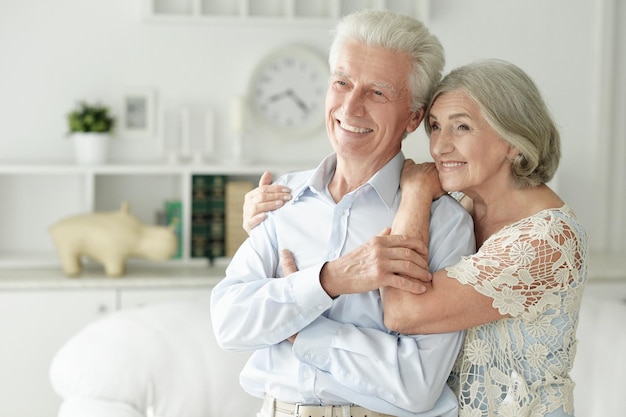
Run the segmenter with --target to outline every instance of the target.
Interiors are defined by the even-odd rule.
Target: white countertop
[[[105,276],[102,269],[99,265],[87,265],[79,277],[67,278],[59,267],[0,269],[0,290],[53,289],[86,288],[155,288],[212,286],[219,282],[224,276],[228,259],[219,259],[210,267],[206,261],[189,264],[165,263],[167,264],[143,262],[136,263],[128,262],[124,276],[115,278]],[[626,258],[612,255],[592,254],[588,270],[590,283],[626,283]]]
[[[67,277],[60,268],[49,267],[22,269],[0,269],[0,290],[56,289],[85,288],[156,288],[213,286],[224,277],[225,265],[221,264],[209,266],[205,263],[198,265],[142,264],[136,264],[128,263],[123,277],[108,277],[103,273],[103,269],[96,265],[91,265],[84,268],[82,274],[77,277]]]

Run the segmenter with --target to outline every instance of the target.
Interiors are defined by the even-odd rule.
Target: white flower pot
[[[106,133],[82,132],[80,133],[74,133],[70,136],[74,146],[76,162],[81,165],[97,165],[107,163],[109,143],[111,139],[110,135]]]

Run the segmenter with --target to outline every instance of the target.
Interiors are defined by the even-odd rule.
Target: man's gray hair
[[[334,71],[341,48],[348,41],[356,41],[367,45],[381,47],[396,52],[409,54],[411,58],[411,68],[408,88],[412,94],[412,110],[416,111],[426,106],[434,87],[441,78],[445,63],[444,50],[438,39],[433,35],[423,23],[411,17],[387,10],[362,10],[345,16],[340,20],[335,29],[333,41],[329,53],[330,72]]]

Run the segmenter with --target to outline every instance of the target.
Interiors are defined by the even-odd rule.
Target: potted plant
[[[109,143],[115,124],[115,117],[111,115],[108,107],[100,104],[90,104],[86,102],[79,102],[75,108],[67,116],[69,131],[69,135],[73,141],[77,163],[86,165],[103,164],[107,161]]]

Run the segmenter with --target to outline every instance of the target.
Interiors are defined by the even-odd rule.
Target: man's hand
[[[372,238],[351,252],[337,259],[327,262],[323,267],[320,274],[320,281],[323,287],[331,297],[336,297],[342,294],[367,292],[385,287],[394,287],[413,293],[420,294],[426,291],[424,283],[432,281],[432,276],[428,270],[427,246],[417,239],[401,235],[390,235],[390,229],[386,229],[380,234]]]
[[[280,253],[280,264],[283,271],[283,275],[286,276],[297,271],[298,271],[295,261],[292,255],[290,250],[286,249],[282,249]]]
[[[283,249],[280,253],[280,261],[281,267],[283,271],[283,275],[286,276],[297,271],[298,270],[296,265],[293,256],[289,250]],[[297,336],[297,333],[286,339],[293,344]]]
[[[397,288],[413,293],[420,294],[426,291],[424,284],[432,281],[432,276],[428,270],[428,253],[426,245],[414,238],[400,235],[390,235],[390,229],[388,228],[348,254],[327,263],[323,266],[320,275],[320,281],[322,286],[329,295],[334,298],[342,294],[359,293],[391,287]],[[284,249],[280,253],[280,263],[284,277],[299,270],[289,249]],[[298,334],[294,334],[286,340],[294,343]]]
[[[274,210],[284,205],[285,202],[291,199],[290,189],[281,185],[272,185],[272,174],[266,170],[260,178],[258,187],[246,193],[243,208],[243,227],[249,235],[251,229],[255,227],[263,221],[267,216],[266,212]]]

